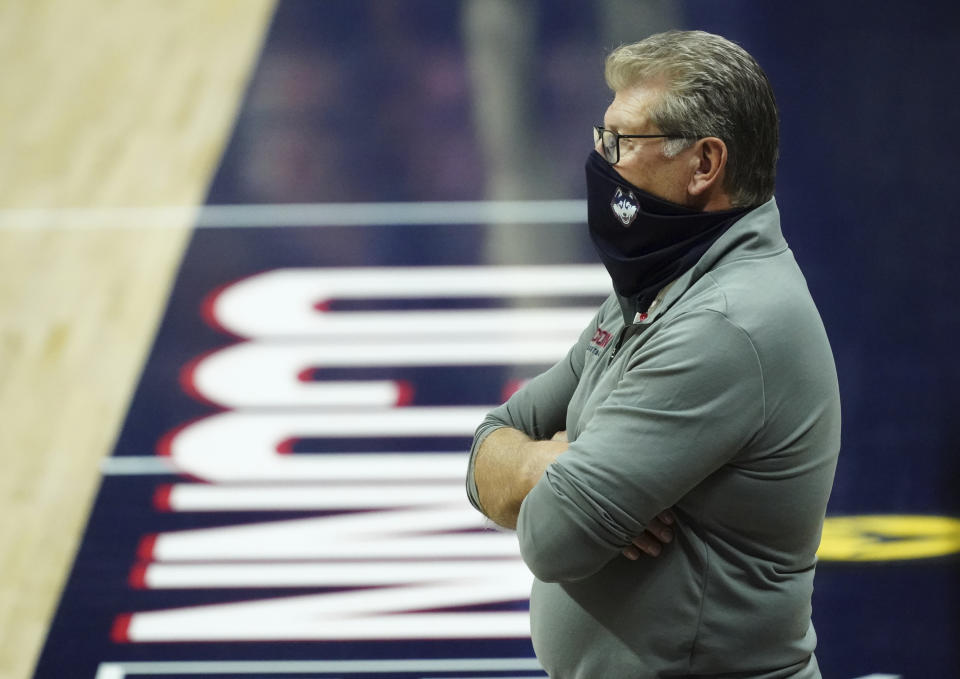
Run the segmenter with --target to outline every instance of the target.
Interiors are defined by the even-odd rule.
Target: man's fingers
[[[651,556],[658,556],[662,550],[661,543],[645,532],[643,535],[636,537],[632,540],[633,544],[641,551]]]
[[[658,518],[656,518],[649,523],[645,530],[662,543],[668,543],[672,541],[673,537],[673,531]]]
[[[623,555],[632,560],[636,560],[643,554],[656,557],[662,552],[663,545],[671,542],[674,537],[674,531],[670,526],[676,523],[676,518],[670,510],[666,510],[658,515],[648,523],[643,534],[632,539],[632,544],[622,550]]]

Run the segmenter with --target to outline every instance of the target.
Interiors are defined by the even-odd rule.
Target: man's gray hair
[[[620,46],[607,57],[605,75],[608,86],[615,92],[638,85],[663,86],[665,93],[649,112],[651,121],[665,134],[688,136],[691,140],[666,140],[664,148],[665,155],[672,156],[694,143],[692,138],[717,137],[724,141],[728,150],[727,169],[724,186],[734,206],[742,207],[759,205],[773,197],[778,150],[778,111],[770,82],[758,63],[740,46],[722,37],[701,31],[670,31],[653,35],[639,42]]]

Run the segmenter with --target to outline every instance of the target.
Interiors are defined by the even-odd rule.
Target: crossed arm
[[[680,526],[665,508],[675,505],[694,487],[723,465],[749,440],[764,422],[765,410],[762,369],[750,336],[719,312],[704,310],[684,314],[662,328],[631,355],[628,366],[601,404],[593,409],[575,441],[568,446],[564,431],[570,401],[580,382],[590,336],[589,327],[568,355],[489,414],[477,430],[466,487],[473,503],[498,525],[518,529],[522,557],[536,576],[545,581],[576,580],[593,574],[620,551],[631,560],[643,553],[656,556]],[[711,337],[709,345],[703,345],[701,337]]]
[[[534,440],[519,430],[504,426],[492,432],[483,442],[477,453],[474,465],[474,476],[483,512],[493,521],[504,528],[515,529],[521,505],[525,497],[537,483],[546,469],[568,446],[565,432],[560,432],[549,440]],[[673,540],[673,533],[669,526],[674,523],[674,516],[666,510],[649,522],[643,534],[635,537],[622,551],[623,555],[632,560],[638,559],[643,552],[651,556],[658,556],[664,544]]]

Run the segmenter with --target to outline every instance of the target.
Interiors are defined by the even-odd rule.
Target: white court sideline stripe
[[[158,228],[193,224],[202,228],[235,227],[348,226],[461,224],[527,224],[578,223],[586,221],[586,200],[547,200],[543,201],[475,201],[344,203],[130,207],[95,208],[0,209],[0,229],[60,228],[75,229],[117,229]]]
[[[167,457],[154,455],[146,455],[144,456],[112,456],[103,458],[100,464],[101,473],[106,476],[170,475],[179,475],[178,470]]]
[[[453,672],[528,671],[542,670],[535,658],[464,658],[457,659],[340,660],[320,661],[234,661],[214,662],[206,661],[105,663],[100,665],[95,679],[122,679],[128,675],[145,674],[195,674],[199,675],[242,674],[338,673],[342,674],[369,673]]]

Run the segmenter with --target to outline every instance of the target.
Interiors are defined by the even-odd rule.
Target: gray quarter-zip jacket
[[[535,577],[530,603],[533,646],[546,671],[556,679],[639,679],[649,677],[819,678],[814,652],[816,637],[811,620],[811,599],[817,550],[840,445],[840,402],[835,366],[825,330],[798,266],[781,233],[777,206],[773,200],[747,213],[727,230],[694,266],[663,291],[656,304],[642,315],[631,300],[611,295],[566,357],[489,414],[476,431],[466,483],[471,502],[480,510],[472,465],[480,443],[496,428],[512,426],[539,440],[565,429],[570,443],[524,500],[516,527],[522,557]],[[676,537],[657,558],[626,559],[620,552],[659,512],[672,507],[677,517]]]

